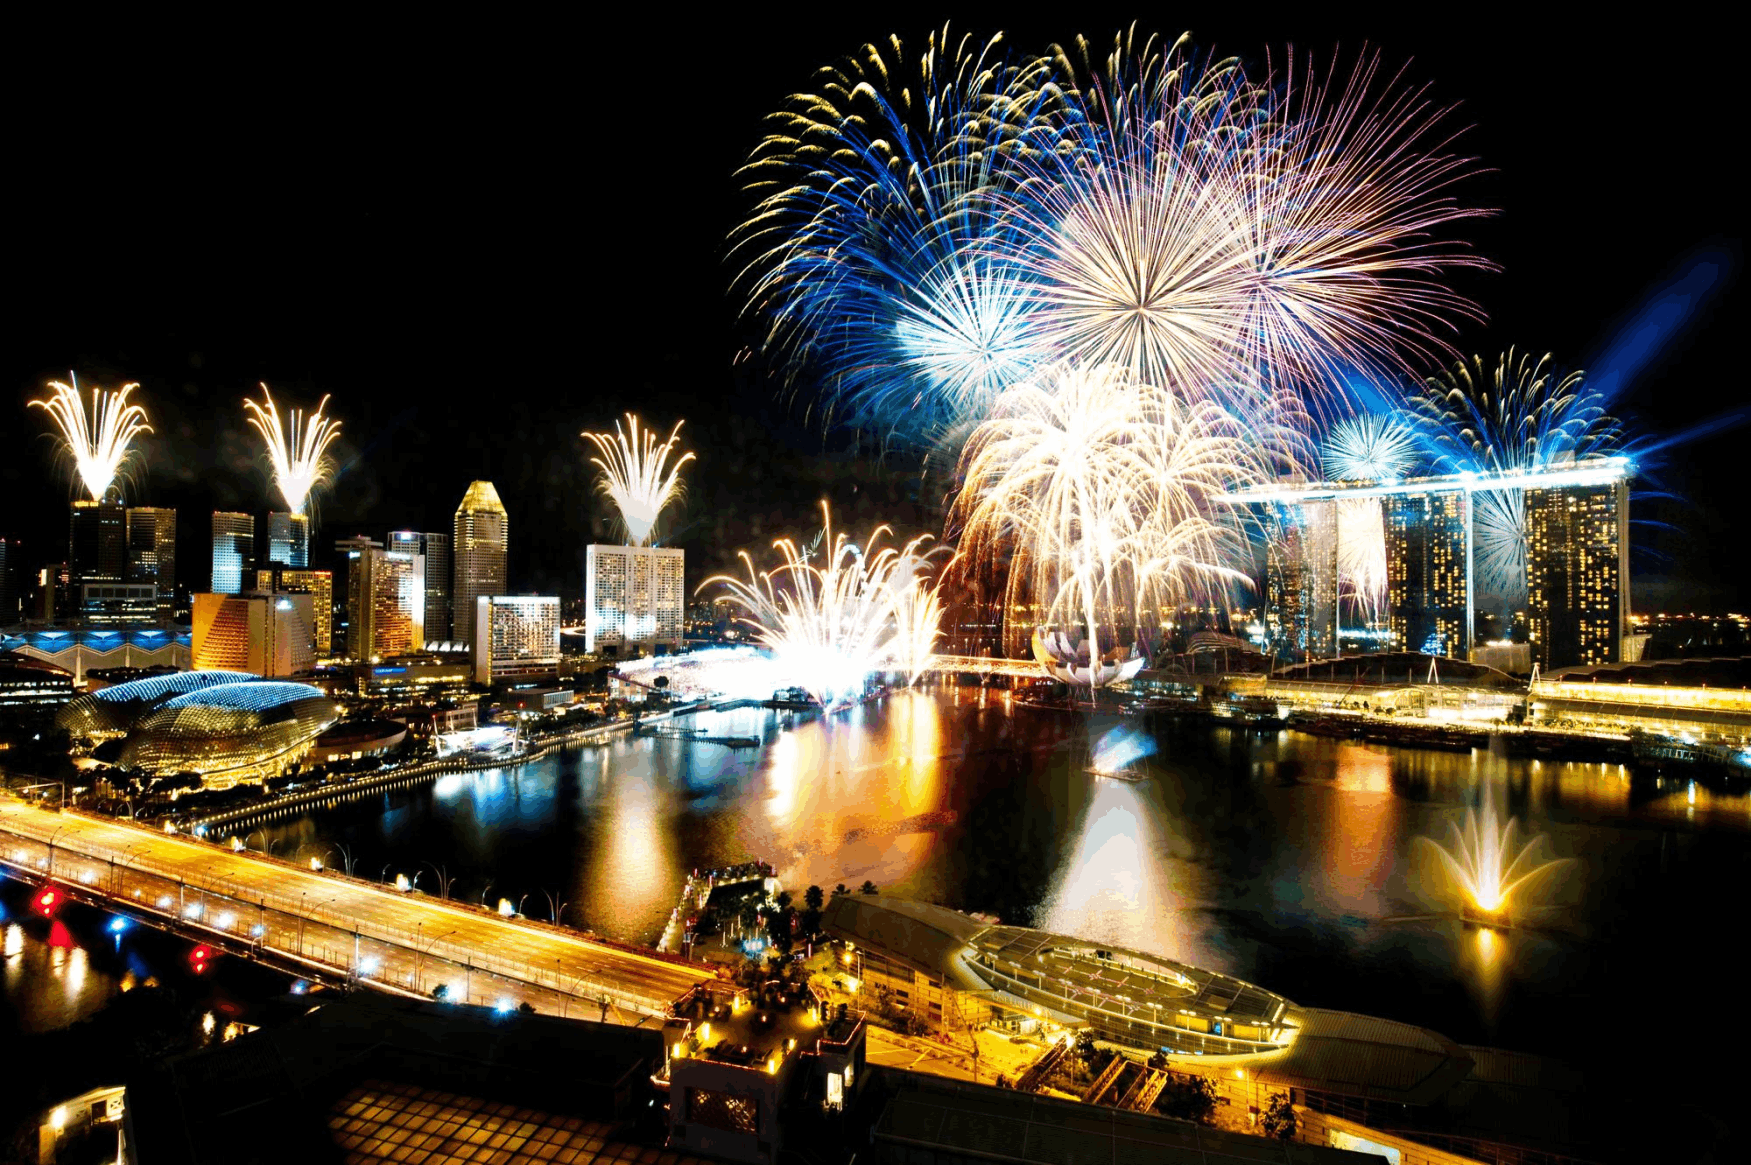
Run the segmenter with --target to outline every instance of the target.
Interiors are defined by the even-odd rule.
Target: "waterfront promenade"
[[[450,998],[488,1005],[532,1005],[542,1012],[627,1020],[666,1013],[671,1002],[714,973],[708,968],[601,942],[562,928],[497,915],[448,901],[209,845],[180,836],[12,801],[0,801],[0,860],[15,877],[59,882],[75,893],[199,938],[211,937],[219,948],[322,975],[369,983],[391,991],[429,996],[441,985]]]

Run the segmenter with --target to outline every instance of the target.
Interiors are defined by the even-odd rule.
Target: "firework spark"
[[[581,434],[595,445],[602,455],[591,459],[603,472],[598,490],[614,502],[631,545],[645,545],[662,510],[684,493],[679,471],[695,454],[684,452],[671,463],[669,459],[675,452],[683,421],[677,421],[667,440],[659,443],[653,430],[642,428],[637,415],[627,413],[625,430],[617,420],[614,434],[587,432]]]
[[[1402,418],[1393,414],[1363,414],[1338,422],[1327,435],[1321,454],[1326,477],[1333,480],[1374,482],[1395,479],[1409,472],[1417,462],[1416,434]],[[1340,595],[1364,626],[1375,622],[1386,598],[1387,570],[1383,506],[1378,499],[1347,498],[1338,502],[1337,527]]]
[[[326,451],[339,436],[340,422],[322,415],[330,397],[324,396],[314,412],[307,417],[302,410],[293,409],[284,422],[266,384],[262,382],[263,404],[246,397],[244,403],[248,422],[264,439],[276,484],[290,512],[303,515],[313,489],[328,480],[331,467]]]
[[[1428,380],[1410,402],[1410,414],[1438,471],[1453,473],[1523,472],[1547,468],[1565,461],[1610,456],[1623,444],[1621,426],[1604,411],[1602,398],[1586,386],[1582,371],[1557,378],[1549,354],[1536,358],[1509,348],[1490,369],[1478,355]],[[1499,597],[1510,611],[1521,608],[1526,600],[1526,540],[1523,489],[1474,492],[1475,564],[1479,592]]]
[[[1005,575],[1003,608],[1039,610],[1036,626],[1063,640],[1073,632],[1090,655],[1089,677],[1098,684],[1103,671],[1091,661],[1124,647],[1117,640],[1158,620],[1160,610],[1218,593],[1242,575],[1247,546],[1231,510],[1213,501],[1228,488],[1262,480],[1294,454],[1293,426],[1276,424],[1263,406],[1245,426],[1211,402],[1185,401],[1166,389],[1140,382],[1130,368],[1109,364],[1086,370],[1061,364],[1040,379],[1008,390],[969,441],[958,470],[965,484],[951,511],[951,525],[961,531],[956,566],[969,575]]]
[[[1395,414],[1362,414],[1339,422],[1329,432],[1322,450],[1323,468],[1329,480],[1376,482],[1398,478],[1409,472],[1417,462],[1417,435],[1403,417]]]
[[[923,549],[927,538],[918,538],[900,548],[878,546],[891,531],[880,526],[862,547],[832,531],[830,511],[822,502],[826,552],[823,565],[815,566],[799,543],[786,537],[773,544],[783,560],[775,570],[758,573],[746,552],[741,553],[748,577],[714,576],[700,586],[721,585],[745,613],[741,620],[754,631],[758,642],[773,652],[784,672],[824,704],[857,696],[871,674],[891,669],[906,673],[909,681],[928,668],[940,631],[941,605],[936,588],[927,584],[931,553]]]
[[[94,501],[102,501],[123,470],[131,453],[130,443],[138,434],[152,432],[143,407],[127,402],[129,393],[140,386],[132,382],[113,392],[92,388],[89,415],[82,401],[75,376],[70,374],[71,384],[54,381],[49,383],[50,397],[29,402],[30,406],[42,408],[53,418],[76,465],[78,475]]]

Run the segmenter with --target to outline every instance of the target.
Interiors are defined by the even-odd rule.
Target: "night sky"
[[[1462,282],[1491,318],[1455,339],[1464,352],[1520,345],[1622,379],[1617,411],[1646,436],[1670,436],[1747,404],[1746,379],[1725,323],[1744,317],[1737,278],[1745,198],[1737,185],[1737,56],[1722,28],[1675,5],[1641,12],[1636,25],[1535,23],[1467,8],[1361,19],[1299,8],[1077,5],[1037,19],[1003,8],[744,9],[718,24],[690,22],[679,8],[645,10],[623,23],[485,28],[474,24],[74,27],[8,48],[8,339],[0,353],[0,534],[23,537],[31,563],[64,559],[70,470],[25,402],[70,369],[104,386],[135,379],[154,423],[127,500],[181,509],[181,582],[206,585],[209,510],[277,506],[239,401],[265,379],[285,405],[329,394],[344,426],[339,481],[319,498],[320,541],[405,526],[443,530],[470,479],[494,480],[512,516],[511,589],[581,594],[584,543],[608,533],[579,432],[633,408],[664,430],[681,415],[699,460],[670,542],[688,548],[690,582],[780,532],[813,530],[815,501],[827,495],[848,523],[934,529],[940,501],[903,456],[878,457],[851,432],[824,432],[777,383],[732,370],[739,342],[722,239],[744,205],[730,173],[760,135],[760,118],[823,63],[889,31],[920,39],[947,14],[980,34],[1000,26],[1026,48],[1083,33],[1100,42],[1139,14],[1235,55],[1375,46],[1460,109],[1465,147],[1495,171],[1462,187],[1467,200],[1502,212],[1463,230],[1503,271]],[[1636,563],[1637,609],[1744,610],[1742,465],[1751,427],[1672,447],[1652,488],[1672,495],[1639,505]]]

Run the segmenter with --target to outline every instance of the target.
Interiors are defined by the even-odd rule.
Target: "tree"
[[[793,901],[791,894],[787,891],[781,891],[774,900],[781,910],[788,909]]]
[[[850,893],[849,889],[842,883],[835,885],[832,895],[835,898],[846,895]]]
[[[1290,1093],[1279,1093],[1273,1096],[1261,1119],[1261,1128],[1265,1136],[1286,1140],[1294,1140],[1297,1130],[1297,1120]]]
[[[1216,1104],[1215,1090],[1209,1080],[1201,1076],[1183,1076],[1174,1073],[1155,1104],[1156,1110],[1162,1114],[1205,1123],[1210,1123]]]
[[[879,892],[873,881],[866,880],[859,888],[859,893],[868,896],[875,896]]]
[[[807,909],[819,912],[824,907],[824,897],[822,888],[817,885],[811,885],[805,890],[804,902]]]

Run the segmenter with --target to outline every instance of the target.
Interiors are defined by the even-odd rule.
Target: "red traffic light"
[[[204,973],[211,958],[211,951],[206,946],[199,946],[190,951],[189,960],[193,971],[197,974]]]
[[[52,917],[58,909],[61,902],[59,891],[52,887],[44,887],[33,896],[32,906],[34,911],[45,918]]]

